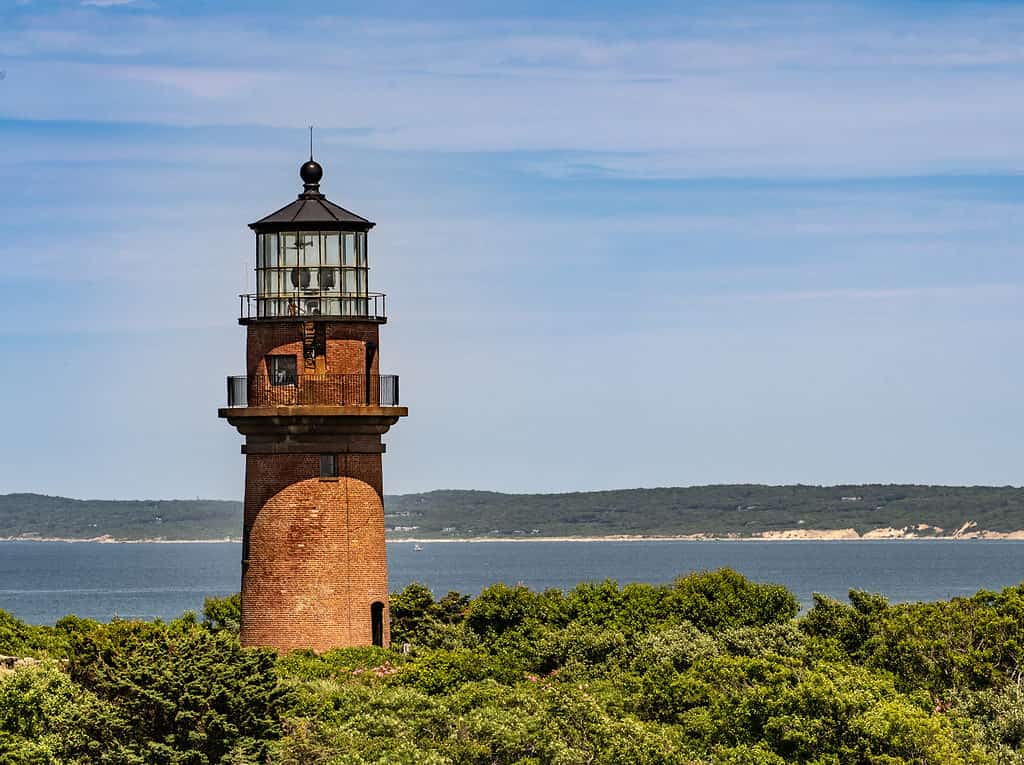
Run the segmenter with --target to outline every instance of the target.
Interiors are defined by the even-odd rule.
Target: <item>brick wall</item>
[[[365,349],[367,343],[377,344],[379,337],[379,324],[371,322],[326,322],[327,374],[363,374],[365,370]],[[266,375],[265,357],[269,355],[286,354],[296,355],[301,370],[302,350],[302,322],[259,322],[248,324],[246,369],[249,376]],[[379,374],[379,350],[375,354],[370,374]]]
[[[337,647],[367,645],[372,643],[371,606],[374,602],[384,603],[384,642],[389,643],[387,571],[383,515],[381,458],[379,454],[339,454],[340,480],[319,479],[319,454],[286,454],[246,456],[245,532],[248,561],[243,567],[242,598],[242,643],[248,646],[269,646],[285,651],[299,647],[322,651]]]
[[[266,355],[295,355],[300,362],[302,355],[302,324],[297,322],[269,322],[249,324],[247,334],[247,354],[246,373],[250,376],[266,376],[267,372],[265,359]]]
[[[326,343],[327,347],[327,371],[332,374],[364,374],[379,375],[378,323],[362,323],[342,324],[332,323],[327,325]],[[366,369],[367,344],[375,348],[369,370]]]
[[[326,368],[328,374],[354,374],[361,375],[366,373],[366,343],[360,340],[344,339],[327,339]]]
[[[247,454],[244,525],[245,547],[242,583],[242,644],[270,646],[283,651],[302,647],[322,651],[338,647],[372,644],[371,606],[375,601],[384,604],[384,642],[389,642],[386,549],[384,537],[381,454],[377,453],[338,454],[340,479],[320,480],[320,454]],[[371,322],[323,322],[326,352],[316,369],[327,374],[366,374],[367,345],[377,346],[379,325]],[[303,373],[303,322],[254,322],[248,325],[246,370],[249,377],[265,377],[267,355],[295,355],[299,374]],[[370,375],[379,374],[379,352],[373,353]],[[250,405],[275,402],[250,400]]]
[[[371,374],[370,403],[376,403],[379,395],[375,377],[379,373],[378,324],[366,322],[316,322],[315,334],[322,333],[320,344],[313,346],[322,348],[322,354],[310,365],[304,359],[303,322],[255,322],[248,326],[246,370],[250,378],[249,406],[283,406],[296,404],[296,389],[291,386],[267,386],[267,355],[290,355],[296,359],[296,371],[298,375],[326,376]],[[303,394],[303,403],[363,403],[357,399],[365,398],[366,382],[351,378],[344,380],[335,377],[331,382],[309,387]],[[367,371],[368,355],[371,363]]]

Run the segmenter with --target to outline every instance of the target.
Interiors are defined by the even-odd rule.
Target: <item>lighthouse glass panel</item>
[[[343,316],[366,317],[369,311],[368,288],[367,244],[365,232],[330,232],[308,231],[257,235],[256,282],[257,318],[325,316]]]

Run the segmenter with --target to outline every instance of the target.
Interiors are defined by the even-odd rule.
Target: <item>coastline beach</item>
[[[508,536],[436,537],[426,536],[404,537],[387,536],[388,543],[410,543],[415,544],[438,543],[597,542],[640,542],[665,541],[680,542],[749,541],[754,542],[777,541],[933,541],[1024,540],[1024,529],[1011,531],[995,531],[977,528],[972,522],[967,522],[952,532],[924,525],[901,528],[882,527],[859,533],[854,528],[832,529],[805,529],[801,528],[759,532],[750,535],[728,534],[711,534],[659,535],[631,534],[560,536],[528,535]],[[159,537],[133,538],[118,538],[108,535],[89,537],[49,537],[27,535],[0,537],[0,542],[43,542],[119,544],[185,544],[242,543],[241,537],[226,537],[199,539],[170,539]]]

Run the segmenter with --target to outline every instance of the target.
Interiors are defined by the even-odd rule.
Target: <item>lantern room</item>
[[[323,168],[311,158],[299,168],[304,189],[292,203],[249,225],[256,235],[255,294],[242,295],[242,321],[266,319],[309,321],[323,318],[384,321],[384,296],[368,291],[368,233],[374,223],[331,202],[320,192],[319,183],[323,175]]]

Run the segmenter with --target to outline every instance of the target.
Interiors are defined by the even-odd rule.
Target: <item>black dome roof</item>
[[[337,205],[326,198],[319,190],[319,183],[324,173],[322,166],[311,158],[300,167],[299,173],[305,187],[296,200],[248,226],[258,233],[315,229],[347,231],[367,231],[375,225],[373,222]]]

